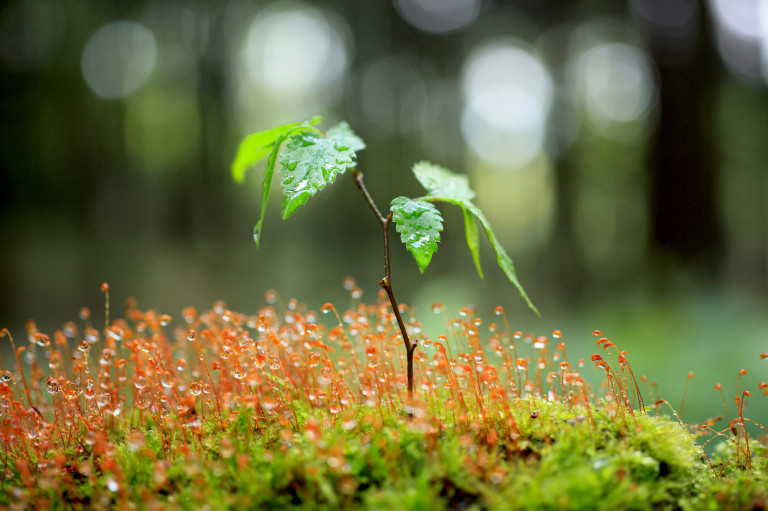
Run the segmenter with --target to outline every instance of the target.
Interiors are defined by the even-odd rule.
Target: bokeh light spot
[[[710,0],[710,5],[716,27],[716,44],[721,57],[729,69],[738,75],[751,79],[763,79],[768,83],[768,0]]]
[[[462,89],[465,101],[461,124],[463,135],[468,145],[479,157],[500,168],[518,168],[527,164],[543,149],[546,123],[553,96],[553,85],[547,69],[522,43],[514,40],[505,40],[491,43],[476,50],[469,56],[462,72]]]
[[[272,9],[256,18],[249,29],[242,51],[242,62],[249,79],[261,84],[274,93],[293,95],[305,94],[320,86],[326,85],[337,80],[345,73],[348,63],[348,49],[340,27],[322,11],[303,4],[287,4],[286,7]]]
[[[131,21],[118,21],[108,23],[97,30],[87,43],[82,55],[81,66],[85,81],[95,94],[106,99],[125,97],[138,89],[147,80],[155,66],[157,51],[155,38],[151,31],[139,24]]]
[[[398,11],[407,22],[416,28],[426,32],[435,33],[446,33],[460,30],[468,26],[477,19],[480,12],[480,0],[396,0],[395,5]]]
[[[615,139],[624,136],[623,132],[614,130],[618,126],[639,122],[647,116],[655,103],[657,95],[652,65],[647,55],[635,47],[621,43],[602,43],[584,52],[576,61],[576,88],[585,108],[588,120],[602,135]]]

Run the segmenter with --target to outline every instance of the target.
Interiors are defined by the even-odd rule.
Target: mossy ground
[[[753,443],[753,469],[738,468],[727,448],[710,464],[685,428],[671,418],[647,413],[616,417],[612,408],[592,408],[593,424],[584,408],[574,408],[531,398],[512,407],[518,432],[504,435],[508,423],[468,423],[463,426],[439,429],[433,423],[394,413],[374,428],[365,419],[375,411],[363,405],[340,421],[329,415],[302,414],[302,434],[275,425],[255,432],[246,412],[223,431],[210,423],[205,439],[180,450],[176,457],[168,457],[161,434],[150,424],[134,431],[117,433],[112,446],[103,453],[48,453],[50,461],[60,456],[71,460],[65,473],[52,482],[43,471],[33,477],[34,485],[12,463],[6,470],[0,501],[4,506],[61,509],[74,508],[173,509],[416,509],[763,509],[768,503],[765,446]],[[112,458],[119,470],[104,471],[106,457]],[[117,488],[110,489],[117,472],[120,476]],[[728,467],[720,478],[715,474],[723,467]]]
[[[421,338],[417,360],[419,391],[409,400],[403,389],[403,362],[395,323],[382,300],[374,306],[359,305],[339,315],[338,327],[317,326],[316,315],[291,302],[283,311],[269,305],[252,318],[231,312],[221,304],[201,314],[185,309],[184,325],[167,334],[168,317],[130,306],[125,320],[113,321],[99,341],[87,327],[78,349],[69,351],[65,338],[73,332],[71,324],[51,343],[48,337],[32,330],[28,349],[49,360],[50,372],[42,372],[34,357],[28,375],[6,371],[0,384],[3,477],[0,483],[0,506],[12,509],[227,509],[553,509],[764,509],[768,503],[768,448],[753,438],[748,445],[740,422],[720,430],[682,424],[659,405],[643,409],[626,356],[603,337],[598,342],[604,353],[616,351],[618,363],[592,358],[607,380],[592,392],[566,358],[563,342],[552,348],[544,337],[532,338],[531,346],[515,345],[516,336],[489,324],[490,338],[480,338],[480,321],[470,309],[447,321],[447,335],[434,342]],[[701,446],[709,439],[718,444],[707,456]],[[101,351],[91,360],[89,343]],[[411,318],[409,325],[418,336],[418,323]]]

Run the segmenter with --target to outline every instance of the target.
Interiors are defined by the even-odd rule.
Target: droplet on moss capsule
[[[192,382],[191,382],[188,389],[190,394],[194,396],[199,396],[202,392],[202,386],[199,381],[194,381]]]
[[[146,387],[148,383],[147,378],[142,375],[137,377],[134,383],[135,387],[140,390],[146,388]]]
[[[435,302],[437,303],[432,304],[431,308],[432,312],[437,314],[442,312],[443,308],[444,308],[444,304],[439,302]]]
[[[354,278],[350,276],[345,276],[342,281],[342,285],[345,290],[350,291],[356,286],[356,282]]]
[[[101,393],[97,398],[96,402],[98,407],[101,408],[105,407],[111,400],[111,395],[108,393]]]
[[[49,377],[47,383],[47,389],[49,393],[49,394],[53,395],[59,393],[60,389],[58,382],[51,377]]]
[[[281,366],[280,361],[277,357],[272,357],[270,360],[270,368],[275,371],[279,370]]]
[[[197,333],[193,330],[189,330],[187,336],[187,340],[190,342],[195,342],[197,337],[196,334]]]
[[[174,379],[170,372],[166,371],[161,374],[160,379],[161,385],[166,388],[171,388],[173,387]]]
[[[334,310],[334,306],[330,303],[325,303],[321,308],[321,312],[325,314],[326,314]]]

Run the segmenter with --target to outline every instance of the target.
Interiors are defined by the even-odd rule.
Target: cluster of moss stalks
[[[410,400],[405,390],[405,356],[397,324],[384,294],[371,306],[358,301],[362,292],[347,279],[351,305],[343,312],[326,303],[320,310],[331,318],[331,326],[293,299],[284,304],[275,293],[267,293],[267,305],[251,316],[233,312],[222,301],[202,313],[186,307],[175,327],[171,318],[128,302],[125,316],[95,329],[85,308],[79,323],[68,323],[50,337],[29,323],[26,343],[14,347],[16,363],[3,367],[0,389],[1,478],[0,506],[11,509],[109,508],[138,509],[306,508],[311,509],[764,509],[768,501],[765,442],[748,435],[741,394],[734,421],[718,430],[714,422],[685,426],[660,398],[647,407],[626,355],[597,331],[599,351],[591,360],[606,379],[593,389],[580,377],[584,361],[569,362],[562,334],[558,330],[549,337],[510,332],[501,308],[496,310],[504,326],[484,322],[470,309],[462,309],[456,318],[445,316],[446,334],[429,340],[406,306],[400,306],[411,335],[420,343],[415,355],[416,390]]]

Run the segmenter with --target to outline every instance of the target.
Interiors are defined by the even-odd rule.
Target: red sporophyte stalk
[[[688,386],[690,380],[694,378],[694,371],[688,371],[684,386],[681,400],[681,404],[678,412],[681,417],[683,414],[684,407],[687,394]]]

